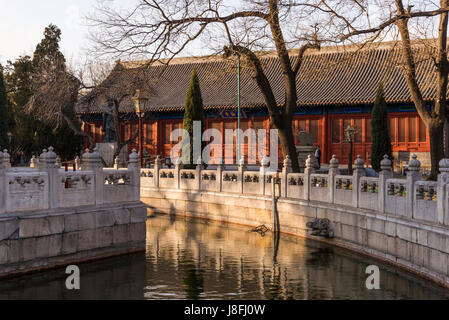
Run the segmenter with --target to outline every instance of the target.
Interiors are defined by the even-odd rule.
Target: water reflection
[[[400,271],[344,250],[311,241],[283,235],[274,237],[269,232],[264,236],[250,232],[248,228],[171,216],[161,216],[147,220],[147,252],[94,263],[81,265],[81,291],[66,291],[64,284],[66,276],[63,269],[7,281],[0,281],[0,299],[207,299],[435,299],[448,298],[448,291],[434,286],[427,282]],[[381,270],[381,290],[366,290],[365,285],[366,276],[365,269],[369,264],[377,264]]]

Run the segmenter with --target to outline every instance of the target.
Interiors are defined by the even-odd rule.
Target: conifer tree
[[[58,105],[77,128],[81,128],[81,123],[77,120],[74,109],[78,91],[76,85],[70,93],[70,99],[60,99],[66,91],[66,78],[71,77],[67,69],[64,56],[59,49],[59,43],[61,39],[61,30],[56,26],[51,24],[45,29],[43,38],[36,48],[32,57],[28,56],[21,56],[13,62],[9,61],[5,73],[5,84],[7,88],[10,114],[9,130],[13,133],[11,143],[11,156],[14,161],[26,162],[32,154],[37,155],[41,153],[43,149],[53,146],[62,159],[70,160],[80,152],[83,140],[81,136],[76,135],[66,121],[59,121],[59,114],[53,109],[47,107],[51,102]]]
[[[193,125],[194,121],[201,121],[201,131],[203,131],[204,125],[204,114],[203,105],[199,80],[196,70],[197,69],[193,69],[192,72],[189,86],[187,91],[185,103],[185,110],[183,124],[183,129],[189,133],[190,139],[190,145],[183,146],[183,151],[182,162],[184,168],[194,168],[195,166],[196,159],[193,158]],[[190,161],[187,161],[187,155],[190,154]]]
[[[392,159],[392,150],[391,141],[388,130],[387,121],[387,107],[384,95],[383,85],[380,82],[378,89],[375,102],[372,110],[371,129],[372,144],[371,151],[371,158],[372,168],[377,171],[381,170],[380,169],[380,163],[384,155],[388,155],[389,159]]]
[[[0,64],[0,144],[1,150],[2,150],[9,147],[8,134],[8,120],[7,97],[3,74],[3,68]]]

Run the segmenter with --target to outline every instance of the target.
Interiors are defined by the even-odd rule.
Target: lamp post
[[[241,154],[240,156],[241,148],[240,136],[241,118],[241,67],[240,54],[238,54],[238,88],[237,92],[238,98],[238,138],[237,136],[238,142],[237,162],[237,164],[238,164],[240,160]]]
[[[138,137],[139,145],[139,150],[140,164],[142,168],[143,166],[143,135],[142,130],[143,126],[142,121],[143,117],[144,117],[147,106],[148,101],[148,97],[142,90],[138,89],[137,89],[132,99],[137,116],[138,114],[139,121],[138,126],[139,124],[139,135],[138,133],[139,139]]]

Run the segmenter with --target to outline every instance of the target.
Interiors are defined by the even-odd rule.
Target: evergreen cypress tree
[[[34,78],[39,79],[38,83],[42,83],[42,74],[49,74],[56,78],[67,74],[66,60],[59,47],[59,43],[61,39],[61,30],[55,25],[51,24],[44,30],[44,37],[36,47],[33,55],[32,64],[33,69],[32,72]],[[35,147],[38,151],[45,147],[53,146],[60,157],[64,160],[70,160],[81,151],[83,139],[82,137],[74,134],[65,120],[55,126],[56,124],[35,120],[36,127],[35,136]],[[74,107],[76,100],[76,95],[75,93],[70,104],[63,106],[63,111],[66,116],[71,119],[72,123],[80,130],[81,124],[76,118]]]
[[[9,115],[8,117],[7,101],[7,97],[4,80],[3,73],[3,68],[0,64],[0,146],[2,150],[9,147],[8,134],[8,121]]]
[[[185,103],[185,110],[183,124],[183,129],[187,131],[190,137],[190,148],[187,146],[183,146],[182,150],[183,154],[182,158],[183,168],[194,168],[196,159],[193,159],[193,121],[201,121],[201,132],[204,127],[204,114],[203,105],[199,81],[196,69],[193,69],[192,72],[189,86],[187,91]],[[187,158],[187,154],[190,154],[190,164],[188,163]]]
[[[36,125],[38,121],[33,119],[22,110],[32,94],[31,89],[32,69],[32,59],[28,56],[21,56],[13,62],[8,61],[7,69],[9,72],[4,74],[5,78],[5,84],[7,88],[9,101],[9,111],[10,115],[8,124],[9,130],[13,133],[10,148],[11,160],[15,163],[19,162],[21,158],[28,155],[35,154],[42,150],[41,146],[36,146]]]
[[[373,108],[372,112],[371,127],[372,147],[371,152],[371,158],[372,168],[377,171],[381,170],[380,169],[380,163],[384,155],[388,155],[389,159],[392,159],[392,150],[391,141],[388,130],[387,121],[387,107],[384,95],[383,85],[380,82],[376,97],[376,99]]]

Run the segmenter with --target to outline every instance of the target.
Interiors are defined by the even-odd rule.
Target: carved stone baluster
[[[243,194],[244,172],[246,169],[244,156],[243,155],[239,161],[238,168],[238,174],[237,181],[239,185],[238,186],[238,192]]]
[[[260,189],[259,193],[262,195],[266,194],[265,193],[265,176],[268,169],[267,168],[269,163],[269,159],[265,154],[261,160],[261,166],[259,172],[259,183]]]
[[[315,169],[313,165],[313,161],[310,154],[306,160],[306,166],[304,172],[304,196],[305,200],[309,200],[310,198],[311,178],[311,174],[315,172]]]
[[[354,163],[353,177],[352,186],[353,195],[352,198],[352,206],[354,207],[358,207],[359,205],[359,192],[360,178],[366,175],[365,174],[364,162],[360,155],[357,155],[357,157]]]
[[[335,181],[335,176],[340,174],[339,166],[339,162],[335,154],[334,154],[331,159],[329,163],[329,171],[328,175],[329,177],[328,186],[330,186],[329,191],[329,197],[328,201],[331,203],[335,203],[335,194],[334,196],[336,185],[335,187],[336,179]]]
[[[8,182],[6,178],[6,168],[5,168],[3,163],[4,159],[4,155],[2,151],[0,151],[0,214],[5,212],[6,210],[6,196],[7,192],[6,191],[8,187]]]
[[[438,175],[437,186],[437,204],[438,222],[443,224],[449,225],[449,200],[447,192],[449,184],[449,159],[445,158],[440,160],[439,164],[439,168],[440,174]]]
[[[288,186],[288,182],[287,180],[288,174],[292,172],[292,164],[291,160],[288,155],[287,155],[284,160],[283,165],[281,180],[281,196],[283,197],[287,197],[288,191],[287,193]]]
[[[139,155],[137,153],[135,149],[133,149],[131,155],[130,153],[129,158],[128,169],[132,170],[131,177],[132,181],[131,182],[132,187],[133,185],[134,193],[133,191],[134,196],[134,200],[139,201],[140,199],[140,169],[141,171]]]
[[[420,180],[422,180],[422,176],[420,172],[420,162],[414,153],[408,163],[408,167],[406,185],[406,209],[408,217],[412,218],[414,215],[414,211],[413,213],[414,207],[413,205],[414,201],[414,197],[415,183]]]
[[[44,148],[44,152],[41,154],[40,159],[41,160],[40,171],[47,172],[48,174],[49,188],[49,192],[48,199],[45,199],[46,203],[47,201],[50,208],[59,208],[59,192],[61,192],[59,183],[60,179],[59,174],[59,169],[56,165],[56,160],[57,156],[54,151],[53,147],[49,147],[47,152]]]
[[[385,212],[385,201],[387,193],[387,189],[386,180],[391,178],[392,177],[392,173],[391,168],[392,168],[392,164],[391,160],[389,160],[387,155],[384,155],[384,159],[380,162],[381,170],[379,174],[379,187],[378,185],[379,193],[379,211],[384,212]]]
[[[87,148],[82,157],[82,166],[83,170],[93,171],[95,175],[95,194],[96,204],[104,204],[104,193],[105,175],[103,171],[103,164],[101,160],[101,156],[96,147],[91,154]]]

